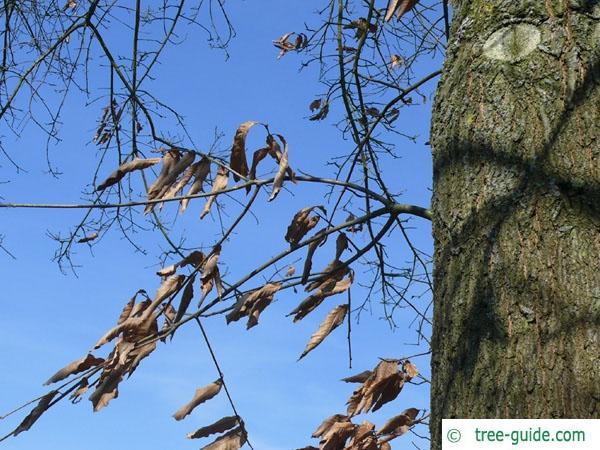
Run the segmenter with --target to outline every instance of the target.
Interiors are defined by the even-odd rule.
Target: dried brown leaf
[[[227,323],[238,320],[247,316],[248,318],[247,328],[249,329],[258,324],[258,321],[260,314],[272,301],[276,292],[282,287],[282,283],[268,283],[259,289],[247,293],[241,296],[231,312],[226,317]]]
[[[180,179],[175,183],[173,183],[162,197],[163,200],[171,199],[177,196],[182,192],[183,188],[187,185],[194,175],[197,169],[196,163],[195,163],[188,166]]]
[[[404,380],[402,373],[399,372],[399,365],[398,361],[382,361],[377,366],[369,378],[363,383],[361,387],[355,390],[348,402],[348,415],[352,417],[357,414],[364,413],[377,410],[384,404],[396,398],[403,386]]]
[[[37,404],[31,411],[23,420],[11,434],[14,436],[16,436],[22,432],[30,429],[31,427],[49,407],[51,402],[55,396],[60,392],[56,390],[52,390],[41,398]]]
[[[162,164],[161,170],[156,180],[148,187],[147,194],[149,200],[156,198],[156,196],[160,191],[164,185],[164,181],[167,177],[169,173],[181,158],[181,155],[179,151],[175,149],[170,150],[165,152],[161,160]]]
[[[286,278],[294,275],[296,271],[295,266],[291,265],[290,265],[287,270],[286,273]]]
[[[349,383],[363,383],[371,376],[372,372],[370,370],[366,370],[358,374],[348,377],[345,378],[340,381],[343,381]]]
[[[321,106],[318,112],[309,117],[310,122],[311,121],[319,121],[323,120],[328,116],[329,110],[329,102],[326,101],[321,103]]]
[[[309,106],[310,111],[313,112],[321,108],[321,99],[316,99],[312,101]]]
[[[216,198],[216,194],[226,188],[228,183],[228,170],[223,166],[219,166],[218,170],[211,189],[211,194],[208,198],[202,213],[200,217],[202,220],[210,211],[210,209]]]
[[[316,208],[321,209],[326,214],[324,207],[319,205],[320,206],[313,206],[304,208],[296,213],[287,229],[285,240],[293,246],[296,246],[308,232],[316,226],[320,220],[320,216],[316,215],[310,216],[311,212]]]
[[[98,366],[104,362],[104,358],[96,358],[91,354],[87,354],[86,356],[77,360],[72,362],[58,371],[51,378],[46,381],[45,386],[62,380],[74,374],[82,372],[92,367]]]
[[[201,450],[238,450],[247,442],[247,437],[245,432],[240,426],[219,437],[215,441],[208,445],[202,448]]]
[[[379,450],[376,437],[374,431],[375,425],[365,419],[361,424],[354,432],[351,443],[345,450]]]
[[[308,44],[308,37],[303,33],[298,33],[290,32],[285,34],[276,40],[273,41],[274,46],[280,49],[280,52],[277,58],[278,60],[288,52],[293,51],[298,51],[304,49]],[[290,42],[290,37],[295,36],[294,42]]]
[[[100,235],[96,232],[94,232],[82,238],[77,241],[79,243],[86,243],[94,240],[98,238],[99,236]]]
[[[409,11],[417,4],[418,0],[389,0],[388,6],[384,21],[388,22],[395,14],[398,20],[405,14]]]
[[[349,421],[335,422],[323,437],[320,442],[320,450],[339,450],[344,448],[347,440],[353,435],[357,426]]]
[[[192,412],[197,406],[214,397],[220,392],[222,385],[222,381],[223,380],[219,379],[214,382],[204,387],[197,389],[191,401],[178,410],[173,416],[175,420],[180,421]]]
[[[253,157],[252,165],[249,174],[248,178],[252,180],[256,179],[256,172],[258,165],[269,153],[269,147],[265,147],[259,149],[254,152]]]
[[[419,373],[419,372],[416,366],[408,360],[405,360],[403,364],[403,369],[405,373],[405,377],[406,381],[410,381],[412,378],[416,377]]]
[[[195,280],[195,274],[190,277],[190,278],[183,292],[177,313],[174,320],[174,323],[178,323],[182,319],[188,308],[193,298],[194,293],[193,284]]]
[[[319,438],[325,436],[331,428],[335,423],[340,422],[351,422],[347,415],[340,414],[336,414],[325,419],[315,431],[312,435],[313,438]]]
[[[289,168],[288,161],[288,145],[285,139],[281,135],[277,135],[284,145],[284,150],[279,160],[279,165],[278,170],[274,178],[272,192],[269,201],[271,201],[275,199],[282,188],[285,175]]]
[[[253,121],[248,121],[241,124],[237,130],[234,139],[231,150],[230,162],[230,166],[233,171],[233,178],[236,182],[240,180],[239,174],[244,177],[248,177],[248,166],[246,156],[246,150],[245,145],[247,134],[252,127],[259,122]]]
[[[343,323],[344,320],[348,311],[348,304],[338,306],[331,311],[329,313],[321,324],[318,329],[311,337],[311,338],[299,359],[301,359],[323,342],[324,339],[336,328]]]
[[[346,234],[342,232],[340,232],[336,240],[336,255],[335,259],[338,260],[346,249],[348,249],[348,239]]]
[[[377,432],[378,435],[390,435],[382,440],[387,441],[400,436],[408,432],[413,425],[414,420],[419,413],[419,409],[413,408],[409,408],[398,415],[388,420]]]
[[[189,167],[193,162],[195,158],[195,153],[191,152],[186,152],[183,156],[177,159],[174,163],[169,166],[168,171],[161,179],[160,175],[159,178],[148,191],[148,200],[162,199],[166,196],[170,189],[178,187],[176,185],[177,177]],[[150,213],[156,205],[153,203],[145,206],[144,213]]]
[[[312,268],[312,259],[318,247],[324,244],[327,239],[326,228],[322,229],[314,235],[315,240],[310,243],[307,248],[307,254],[303,268],[303,271],[301,281],[302,284],[306,284],[310,275]]]
[[[196,439],[206,437],[212,434],[221,433],[230,429],[236,426],[239,421],[237,416],[228,416],[223,418],[212,424],[201,428],[192,433],[187,434],[187,439]]]
[[[186,196],[195,195],[203,191],[203,184],[210,172],[210,160],[205,156],[198,162],[194,163],[191,167],[193,171],[193,176],[194,180]],[[190,200],[189,198],[181,199],[180,207],[180,211],[183,212],[186,210]]]
[[[339,281],[335,281],[335,278],[331,278],[323,282],[317,292],[316,292],[308,297],[289,314],[294,315],[294,323],[302,319],[308,314],[318,307],[326,298],[346,291],[351,286],[353,279],[351,275],[350,276]]]
[[[105,180],[101,184],[97,186],[96,191],[102,191],[111,186],[119,182],[126,174],[136,170],[142,170],[152,166],[160,162],[162,158],[138,159],[137,158],[133,160],[122,164]]]

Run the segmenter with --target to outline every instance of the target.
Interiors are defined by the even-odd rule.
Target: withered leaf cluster
[[[247,330],[258,324],[259,317],[261,313],[272,301],[276,292],[282,287],[282,283],[267,283],[262,287],[240,296],[232,311],[226,316],[227,323],[240,320],[243,317],[248,317]]]
[[[213,434],[220,433],[224,433],[212,442],[202,448],[201,450],[239,450],[246,443],[247,439],[246,431],[243,426],[243,421],[237,416],[226,416],[211,424],[200,428],[194,432],[187,434],[188,439],[197,439],[207,437]],[[182,420],[190,414],[196,407],[218,395],[223,386],[223,380],[220,378],[214,382],[201,388],[197,389],[192,399],[178,410],[173,416],[178,421]]]
[[[362,17],[352,21],[348,24],[344,25],[345,29],[355,29],[355,38],[358,40],[362,39],[366,34],[371,33],[377,33],[377,25],[368,22],[366,18]]]
[[[315,227],[320,222],[320,216],[316,214],[311,215],[314,209],[318,207],[325,215],[327,210],[322,206],[318,205],[304,208],[296,213],[287,229],[285,239],[292,247],[297,245],[307,233]]]
[[[329,101],[323,101],[320,99],[316,99],[310,103],[309,107],[312,113],[314,114],[309,117],[309,120],[313,121],[317,121],[324,120],[328,116],[329,112]]]
[[[389,361],[383,359],[368,376],[358,389],[356,389],[347,403],[347,414],[351,417],[355,415],[372,411],[376,411],[385,404],[395,399],[401,391],[405,382],[409,381],[418,374],[415,366],[408,361],[403,362],[401,367],[401,362],[397,360]]]
[[[351,287],[353,280],[353,276],[349,268],[336,258],[323,270],[323,274],[317,277],[311,282],[306,285],[305,290],[312,293],[295,308],[290,314],[294,316],[294,322],[299,321],[315,309],[328,297],[345,292]]]
[[[287,53],[291,51],[299,51],[307,47],[308,43],[308,37],[303,33],[288,32],[276,40],[273,41],[273,45],[281,50],[277,58],[278,59],[282,57]],[[293,38],[293,41],[289,40]]]
[[[325,419],[311,437],[320,439],[319,448],[308,446],[300,450],[392,450],[389,441],[406,433],[414,426],[419,410],[414,408],[407,409],[400,414],[391,418],[377,432],[374,424],[366,420],[359,425],[353,423],[351,418],[357,414],[377,409],[385,403],[394,399],[399,391],[395,386],[401,385],[418,374],[416,367],[409,360],[399,361],[388,361],[384,360],[372,371],[368,371],[341,380],[347,382],[358,382],[363,385],[355,392],[350,400],[347,414],[336,414]]]
[[[111,139],[113,135],[118,128],[120,120],[120,117],[123,111],[119,106],[116,100],[112,99],[111,104],[103,108],[101,117],[98,124],[93,140],[98,145],[103,145],[108,143]],[[75,1],[70,0],[67,5],[70,9],[74,9],[77,6]]]

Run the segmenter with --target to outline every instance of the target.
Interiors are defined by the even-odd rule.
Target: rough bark
[[[432,132],[434,183],[435,300],[432,367],[432,449],[441,447],[441,418],[600,418],[600,0],[456,0],[445,71],[436,95]]]

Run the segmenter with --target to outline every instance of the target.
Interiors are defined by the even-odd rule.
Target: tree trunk
[[[435,246],[435,272],[431,423],[432,449],[441,447],[441,418],[600,418],[600,0],[456,0],[445,71],[436,95],[432,132],[434,164],[433,227]]]

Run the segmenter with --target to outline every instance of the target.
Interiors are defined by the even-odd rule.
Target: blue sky
[[[109,232],[92,251],[80,244],[76,253],[77,275],[63,275],[51,260],[56,247],[45,233],[69,230],[81,217],[82,211],[24,210],[0,210],[0,232],[16,261],[0,253],[2,285],[0,400],[0,415],[47,391],[41,384],[60,367],[81,356],[113,325],[123,305],[139,287],[152,292],[158,287],[157,256],[165,245],[157,231],[143,232],[135,237],[149,253],[137,254],[116,230]],[[313,69],[298,72],[302,57],[290,53],[279,61],[271,41],[288,31],[302,29],[305,22],[316,21],[314,1],[227,2],[237,36],[230,45],[228,60],[221,51],[209,49],[199,30],[187,27],[187,41],[167,50],[150,86],[155,94],[183,114],[198,151],[209,148],[216,127],[225,134],[220,147],[226,150],[239,123],[258,119],[285,136],[290,145],[290,165],[315,175],[330,176],[333,169],[326,164],[331,157],[349,152],[353,145],[333,126],[341,111],[334,109],[331,120],[308,122],[308,104],[322,91]],[[334,298],[298,324],[284,316],[304,298],[302,293],[285,292],[262,314],[260,325],[247,332],[242,322],[226,326],[223,316],[204,320],[238,410],[244,419],[256,450],[294,449],[313,443],[309,436],[323,418],[342,411],[354,387],[337,380],[375,366],[379,357],[400,357],[421,352],[410,324],[415,316],[406,308],[397,315],[398,329],[392,331],[381,318],[383,310],[375,303],[353,328],[353,370],[348,369],[346,331],[342,326],[300,363],[296,359],[328,311],[344,299]],[[231,413],[224,394],[199,407],[183,422],[176,422],[169,416],[190,399],[195,389],[218,378],[198,329],[191,324],[180,330],[171,344],[160,344],[156,352],[144,361],[130,380],[121,384],[119,398],[95,415],[87,399],[76,405],[61,403],[46,414],[30,431],[3,443],[6,449],[21,450],[42,447],[47,450],[125,448],[200,448],[200,442],[185,440],[185,434]],[[52,164],[64,174],[57,179],[46,174],[44,138],[32,125],[18,138],[4,131],[2,144],[28,171],[18,174],[4,159],[0,164],[0,181],[11,180],[0,186],[3,201],[80,203],[95,166],[96,149],[90,141],[101,106],[74,94],[65,105],[60,143],[51,147]],[[323,187],[300,185],[283,192],[275,202],[267,203],[265,194],[256,202],[255,217],[247,217],[224,249],[221,257],[232,279],[285,248],[284,234],[292,215],[303,206],[324,203]],[[428,139],[428,104],[401,112],[401,129],[418,136],[416,145],[398,136],[396,143],[403,157],[384,167],[394,189],[404,191],[401,201],[428,206],[431,166]],[[174,235],[186,234],[190,243],[210,246],[218,237],[218,224],[211,218],[197,220],[204,201],[195,201],[186,216],[176,219]],[[365,418],[379,424],[409,407],[428,408],[428,388],[407,386],[398,399]],[[430,225],[421,219],[411,219],[411,235],[419,248],[431,253]],[[399,235],[387,240],[390,253],[401,265],[411,257]],[[22,419],[23,413],[0,422],[1,435],[9,431]],[[331,247],[326,247],[315,260],[314,267],[323,267],[331,257]],[[426,377],[430,376],[427,357],[413,360]],[[264,137],[259,131],[250,137],[248,149],[260,146]],[[228,201],[225,211],[233,218],[240,206]],[[357,303],[366,294],[358,286],[351,293]],[[173,206],[162,213],[168,222],[175,219]],[[408,445],[407,437],[398,440],[395,448]],[[434,62],[424,64],[424,70],[436,68]],[[102,77],[102,65],[91,79]],[[432,94],[433,84],[422,92]]]

